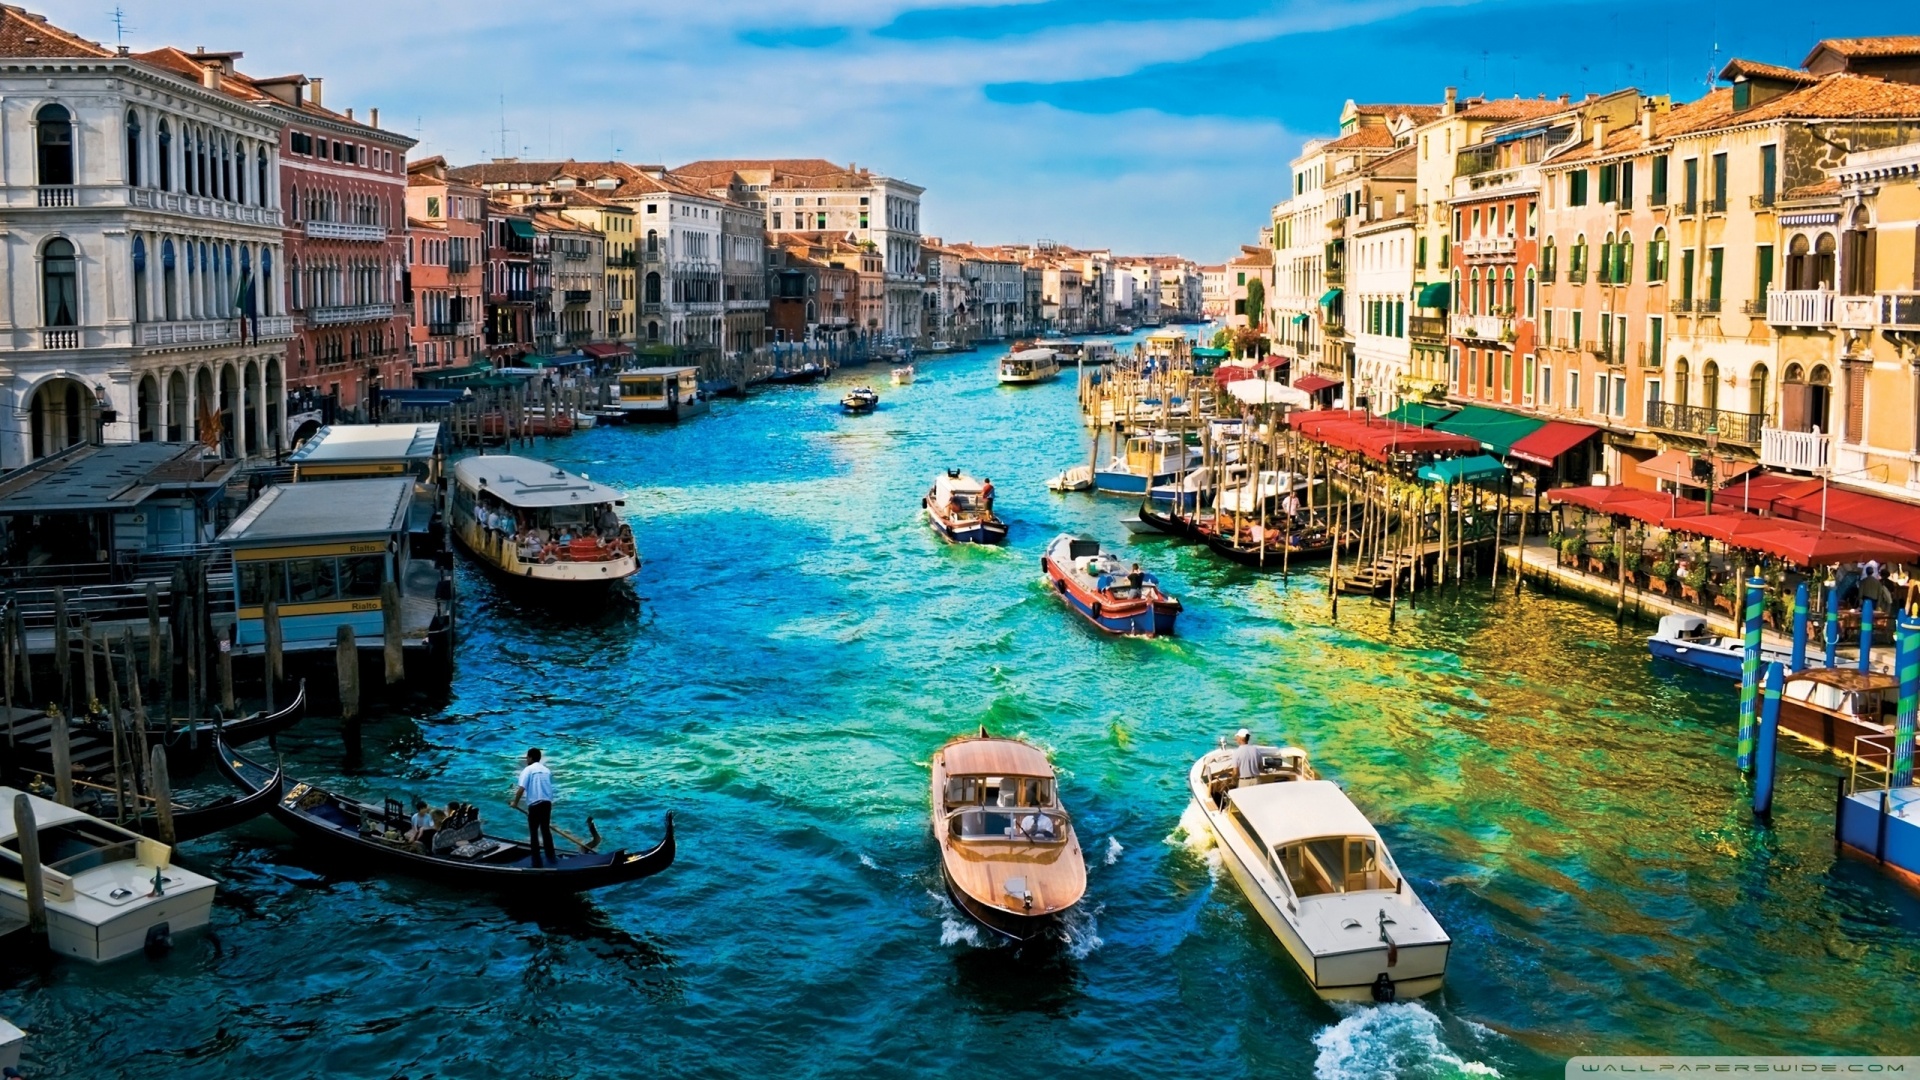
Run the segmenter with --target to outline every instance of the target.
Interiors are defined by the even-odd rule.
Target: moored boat
[[[957,543],[1000,544],[1006,541],[1008,533],[1007,523],[994,514],[983,483],[955,468],[938,477],[923,501],[931,527],[945,539]]]
[[[49,945],[53,952],[102,964],[170,943],[171,936],[207,925],[217,884],[211,879],[173,864],[170,846],[69,807],[8,787],[0,787],[0,801],[9,811],[0,815],[0,916],[25,921],[28,902],[14,808],[17,796],[27,797],[38,842]]]
[[[840,403],[843,410],[850,414],[870,413],[877,409],[880,400],[878,394],[871,387],[859,386],[853,388],[842,398]]]
[[[1056,378],[1060,370],[1059,354],[1052,348],[1033,348],[1013,352],[1004,357],[999,366],[998,382],[1005,385],[1027,385],[1045,382]]]
[[[1431,993],[1443,984],[1451,940],[1404,878],[1374,827],[1335,783],[1315,778],[1303,752],[1293,748],[1255,747],[1258,766],[1253,776],[1240,777],[1234,749],[1229,749],[1223,745],[1200,758],[1189,771],[1189,790],[1194,808],[1203,816],[1237,885],[1321,997],[1334,1000],[1389,1001]]]
[[[1103,631],[1115,634],[1150,637],[1172,635],[1181,606],[1178,600],[1162,591],[1156,579],[1134,564],[1130,568],[1116,557],[1102,550],[1097,541],[1062,534],[1052,541],[1040,559],[1049,583],[1067,605]]]
[[[954,903],[980,924],[1015,941],[1029,941],[1054,929],[1062,915],[1081,901],[1087,887],[1084,857],[1071,818],[1059,801],[1056,772],[1040,750],[1020,740],[989,737],[983,727],[978,735],[953,740],[934,753],[931,763],[932,828],[941,855],[943,876]]]
[[[1321,524],[1304,518],[1291,523],[1276,518],[1264,526],[1252,520],[1236,523],[1234,517],[1217,514],[1204,525],[1196,528],[1196,535],[1212,552],[1237,564],[1265,570],[1281,570],[1307,560],[1327,556],[1336,545],[1337,532]]]
[[[276,792],[271,814],[298,837],[358,866],[375,867],[452,885],[506,891],[534,891],[558,894],[597,889],[639,880],[668,868],[676,854],[672,813],[666,815],[664,838],[649,851],[598,853],[599,835],[591,817],[587,820],[589,840],[578,849],[535,864],[529,842],[484,834],[477,813],[439,831],[428,845],[400,841],[410,822],[402,804],[390,798],[381,806],[365,803],[301,782],[285,788],[279,774],[223,745],[215,757],[223,776],[245,793],[256,793],[264,788]]]
[[[630,526],[620,522],[615,508],[625,504],[621,492],[543,462],[507,455],[485,455],[461,460],[455,467],[451,518],[455,537],[482,565],[508,579],[553,587],[560,594],[583,588],[600,589],[633,576],[640,566]]]
[[[1104,468],[1096,469],[1093,478],[1095,489],[1105,493],[1144,495],[1152,488],[1174,484],[1188,474],[1196,472],[1202,465],[1200,448],[1187,446],[1180,436],[1163,431],[1128,437],[1122,453],[1114,455]]]
[[[1050,479],[1046,482],[1049,489],[1056,492],[1073,492],[1090,490],[1094,483],[1094,469],[1090,466],[1083,465],[1073,467]]]
[[[1648,647],[1653,658],[1673,662],[1734,680],[1741,679],[1744,659],[1744,643],[1740,637],[1714,634],[1703,617],[1675,613],[1661,617],[1655,634],[1648,638]],[[1763,645],[1761,651],[1762,670],[1768,663],[1777,662],[1790,669],[1791,652]]]
[[[1821,747],[1886,769],[1890,763],[1890,742],[1899,685],[1896,675],[1880,672],[1861,672],[1854,668],[1811,668],[1785,677],[1782,689],[1779,716],[1779,730]]]
[[[619,396],[617,404],[631,422],[678,422],[708,411],[709,403],[700,388],[698,368],[689,366],[661,366],[621,372],[618,377]]]

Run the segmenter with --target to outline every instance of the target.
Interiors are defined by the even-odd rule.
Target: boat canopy
[[[507,455],[485,455],[462,460],[455,467],[455,476],[460,485],[470,490],[486,492],[515,508],[528,509],[606,504],[623,505],[623,494],[618,490],[557,468],[549,463]]]
[[[322,428],[287,458],[298,469],[326,466],[428,461],[432,458],[439,443],[441,425],[437,423],[415,424],[330,425]]]
[[[1303,780],[1282,784],[1272,784],[1237,787],[1230,792],[1230,800],[1265,844],[1278,846],[1302,840],[1326,837],[1354,837],[1377,838],[1376,830],[1334,782],[1321,780]]]
[[[1055,358],[1057,354],[1055,348],[1037,347],[1016,352],[1011,355],[1008,359],[1025,362],[1040,362]]]
[[[328,543],[363,538],[388,537],[406,530],[415,484],[407,477],[332,481],[324,484],[273,485],[222,533],[218,542],[231,547]]]
[[[950,776],[960,775],[1054,777],[1055,771],[1042,752],[1026,744],[1011,739],[967,739],[949,745],[943,750],[946,773]]]

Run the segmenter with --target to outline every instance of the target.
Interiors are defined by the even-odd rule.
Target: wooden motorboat
[[[1189,789],[1194,808],[1206,819],[1235,882],[1320,996],[1332,1000],[1389,1001],[1431,993],[1443,983],[1451,940],[1400,873],[1378,832],[1335,783],[1315,778],[1302,750],[1259,746],[1257,775],[1240,778],[1232,749],[1222,746],[1200,758],[1189,771]]]
[[[893,367],[890,374],[891,380],[894,385],[906,385],[914,382],[916,375],[916,370],[913,364],[907,364]]]
[[[1174,485],[1187,475],[1196,473],[1202,466],[1200,447],[1188,447],[1182,437],[1165,431],[1128,437],[1123,453],[1113,456],[1105,467],[1094,471],[1094,488],[1102,492],[1143,496],[1153,489]]]
[[[1655,634],[1647,639],[1652,658],[1669,661],[1734,680],[1741,679],[1745,652],[1741,637],[1712,633],[1705,618],[1692,615],[1676,614],[1663,616],[1660,620]],[[1763,672],[1768,663],[1779,662],[1790,672],[1791,651],[1762,645],[1760,660]]]
[[[217,885],[211,879],[172,864],[172,849],[167,845],[91,815],[9,787],[0,787],[0,801],[9,811],[0,815],[0,915],[24,921],[27,913],[19,835],[12,810],[17,796],[27,795],[41,859],[49,944],[54,952],[95,963],[105,963],[168,944],[173,935],[207,925]]]
[[[843,410],[850,414],[870,413],[877,409],[880,401],[878,394],[871,387],[859,386],[853,388],[842,398],[840,403]]]
[[[931,763],[932,825],[949,894],[956,905],[985,927],[1020,942],[1049,933],[1062,915],[1081,900],[1087,887],[1084,857],[1071,818],[1058,799],[1055,771],[1043,752],[1019,740],[989,737],[983,727],[978,735],[952,740],[934,754]]]
[[[930,526],[945,539],[953,543],[1001,544],[1007,540],[1008,524],[995,515],[985,494],[983,483],[956,469],[949,469],[944,475],[937,477],[933,486],[923,500]]]
[[[1032,348],[1013,352],[1002,359],[999,368],[998,381],[1004,385],[1030,385],[1050,381],[1058,376],[1061,366],[1058,352],[1051,348]]]
[[[1892,673],[1861,672],[1853,668],[1813,668],[1789,675],[1784,680],[1780,703],[1779,730],[1840,754],[1885,767],[1890,766],[1890,740],[1897,702],[1898,680]]]
[[[534,865],[526,838],[511,840],[483,833],[478,820],[435,838],[430,851],[388,838],[406,832],[410,816],[396,800],[377,807],[301,782],[285,788],[278,772],[253,761],[223,745],[215,758],[224,776],[244,793],[271,790],[276,795],[270,813],[301,839],[357,865],[393,871],[453,885],[507,891],[528,890],[558,893],[592,890],[635,881],[667,869],[675,857],[673,814],[667,813],[664,838],[653,848],[644,852],[579,850],[559,853],[557,860]],[[589,848],[597,847],[598,833],[588,818]]]
[[[455,467],[451,518],[455,538],[484,566],[505,580],[539,585],[557,596],[604,589],[636,574],[640,565],[630,526],[620,522],[615,508],[625,505],[621,492],[539,461],[507,455],[485,455],[461,460]],[[504,516],[508,528],[487,524]]]
[[[1051,542],[1040,560],[1050,585],[1071,608],[1102,630],[1114,634],[1151,637],[1171,635],[1182,604],[1161,590],[1155,578],[1103,551],[1097,541],[1062,534]]]

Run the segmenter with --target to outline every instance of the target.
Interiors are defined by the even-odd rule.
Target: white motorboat
[[[4,1018],[0,1018],[0,1068],[18,1068],[25,1038],[24,1032]]]
[[[575,430],[586,430],[594,428],[597,424],[599,418],[596,413],[579,410],[574,410],[573,415]]]
[[[1263,470],[1259,473],[1257,481],[1242,474],[1240,484],[1226,488],[1218,494],[1215,505],[1218,512],[1228,514],[1257,514],[1264,503],[1270,505],[1290,490],[1298,490],[1304,487],[1304,481],[1284,471]]]
[[[1247,898],[1321,997],[1334,1000],[1389,1001],[1429,994],[1443,983],[1451,941],[1402,875],[1376,830],[1336,784],[1316,778],[1298,748],[1259,747],[1258,776],[1239,778],[1232,749],[1223,746],[1201,757],[1190,770],[1190,794],[1218,842],[1224,863]]]
[[[1745,644],[1740,636],[1715,634],[1705,619],[1695,615],[1675,614],[1661,617],[1656,632],[1648,640],[1651,655],[1657,659],[1663,659],[1736,680],[1741,679]],[[1762,671],[1768,663],[1779,662],[1788,674],[1794,673],[1791,651],[1763,645],[1760,655]]]
[[[1090,466],[1084,465],[1071,468],[1047,481],[1048,488],[1053,491],[1060,492],[1087,491],[1094,486],[1094,469]]]
[[[38,841],[50,949],[56,953],[100,964],[169,944],[173,935],[207,925],[216,888],[214,880],[171,864],[172,849],[168,845],[52,801],[27,794]],[[0,786],[0,918],[26,919],[28,913],[24,872],[13,809],[20,790]]]
[[[906,385],[914,382],[916,371],[912,363],[891,368],[891,380],[894,385]]]
[[[1052,348],[1033,348],[1011,353],[1001,361],[998,379],[1000,383],[1010,385],[1024,385],[1041,383],[1052,380],[1058,376],[1061,367],[1058,353]]]

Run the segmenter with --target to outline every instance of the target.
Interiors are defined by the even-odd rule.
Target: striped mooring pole
[[[1797,585],[1793,609],[1793,641],[1789,667],[1791,671],[1800,671],[1805,669],[1809,632],[1809,594],[1807,582],[1802,581]]]
[[[1752,769],[1758,713],[1758,688],[1760,673],[1761,639],[1761,623],[1764,604],[1764,582],[1756,576],[1746,581],[1744,604],[1742,673],[1737,751],[1737,765],[1744,774]]]
[[[1838,585],[1835,583],[1828,586],[1824,630],[1824,666],[1830,669],[1837,666],[1837,651],[1840,638],[1839,603]]]
[[[1903,612],[1896,622],[1896,667],[1899,685],[1890,788],[1907,787],[1913,785],[1916,727],[1916,714],[1920,712],[1920,618]]]
[[[1873,640],[1874,602],[1870,599],[1863,599],[1860,611],[1860,642],[1857,668],[1860,673],[1870,672],[1871,656]]]
[[[1755,757],[1754,782],[1752,796],[1752,808],[1755,816],[1764,819],[1770,818],[1775,782],[1779,716],[1785,671],[1779,662],[1770,662],[1767,667],[1764,680],[1763,699]]]

